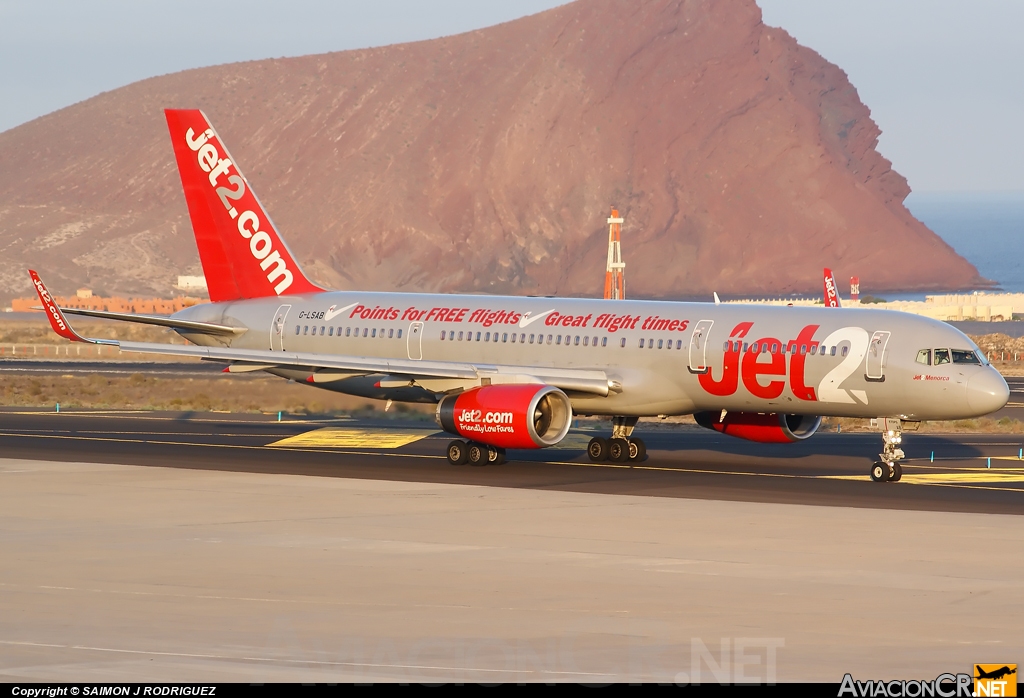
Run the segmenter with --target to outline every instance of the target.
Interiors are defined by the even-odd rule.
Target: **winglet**
[[[720,299],[716,291],[713,294],[714,298],[714,301],[715,305],[720,305],[721,303]]]
[[[58,335],[69,340],[88,343],[93,342],[80,336],[71,327],[38,275],[34,270],[28,270],[38,296],[43,305],[52,328]]]

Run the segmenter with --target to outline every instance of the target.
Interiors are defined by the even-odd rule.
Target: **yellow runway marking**
[[[576,434],[570,433],[557,444],[548,448],[551,450],[581,450],[586,451],[592,437],[585,434]]]
[[[932,485],[943,484],[947,485],[974,484],[1024,483],[1024,470],[1018,469],[1001,469],[997,470],[981,469],[967,469],[954,472],[936,473],[903,473],[900,483]],[[858,475],[819,476],[824,479],[855,481],[868,479],[867,476]]]
[[[307,447],[395,449],[431,436],[436,431],[420,430],[411,431],[391,430],[380,430],[328,427],[285,438],[267,445],[278,447]]]
[[[948,473],[904,474],[902,481],[914,484],[955,484],[966,483],[970,484],[985,483],[1024,483],[1024,473],[993,471],[991,472],[968,472]]]

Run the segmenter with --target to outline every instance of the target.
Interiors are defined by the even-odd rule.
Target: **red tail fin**
[[[222,301],[290,294],[318,292],[323,290],[306,278],[267,214],[205,115],[199,110],[165,110],[166,116],[180,176],[211,300]]]
[[[833,273],[829,268],[824,268],[824,305],[827,307],[840,307],[840,302]]]

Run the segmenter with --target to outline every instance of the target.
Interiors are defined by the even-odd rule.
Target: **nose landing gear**
[[[902,468],[899,461],[905,457],[905,453],[900,446],[902,442],[902,425],[899,419],[884,418],[878,420],[882,428],[883,451],[879,456],[881,460],[873,463],[870,472],[871,480],[875,482],[898,482],[902,477]]]
[[[587,450],[589,459],[593,462],[611,461],[616,462],[640,462],[646,458],[646,447],[642,439],[631,437],[637,421],[638,417],[614,417],[611,439],[596,437],[589,442]]]

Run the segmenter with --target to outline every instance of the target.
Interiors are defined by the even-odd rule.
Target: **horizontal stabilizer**
[[[215,335],[238,336],[245,333],[247,329],[218,324],[185,320],[164,316],[124,313],[70,308],[59,308],[65,314],[69,314],[160,326],[183,330]]]

